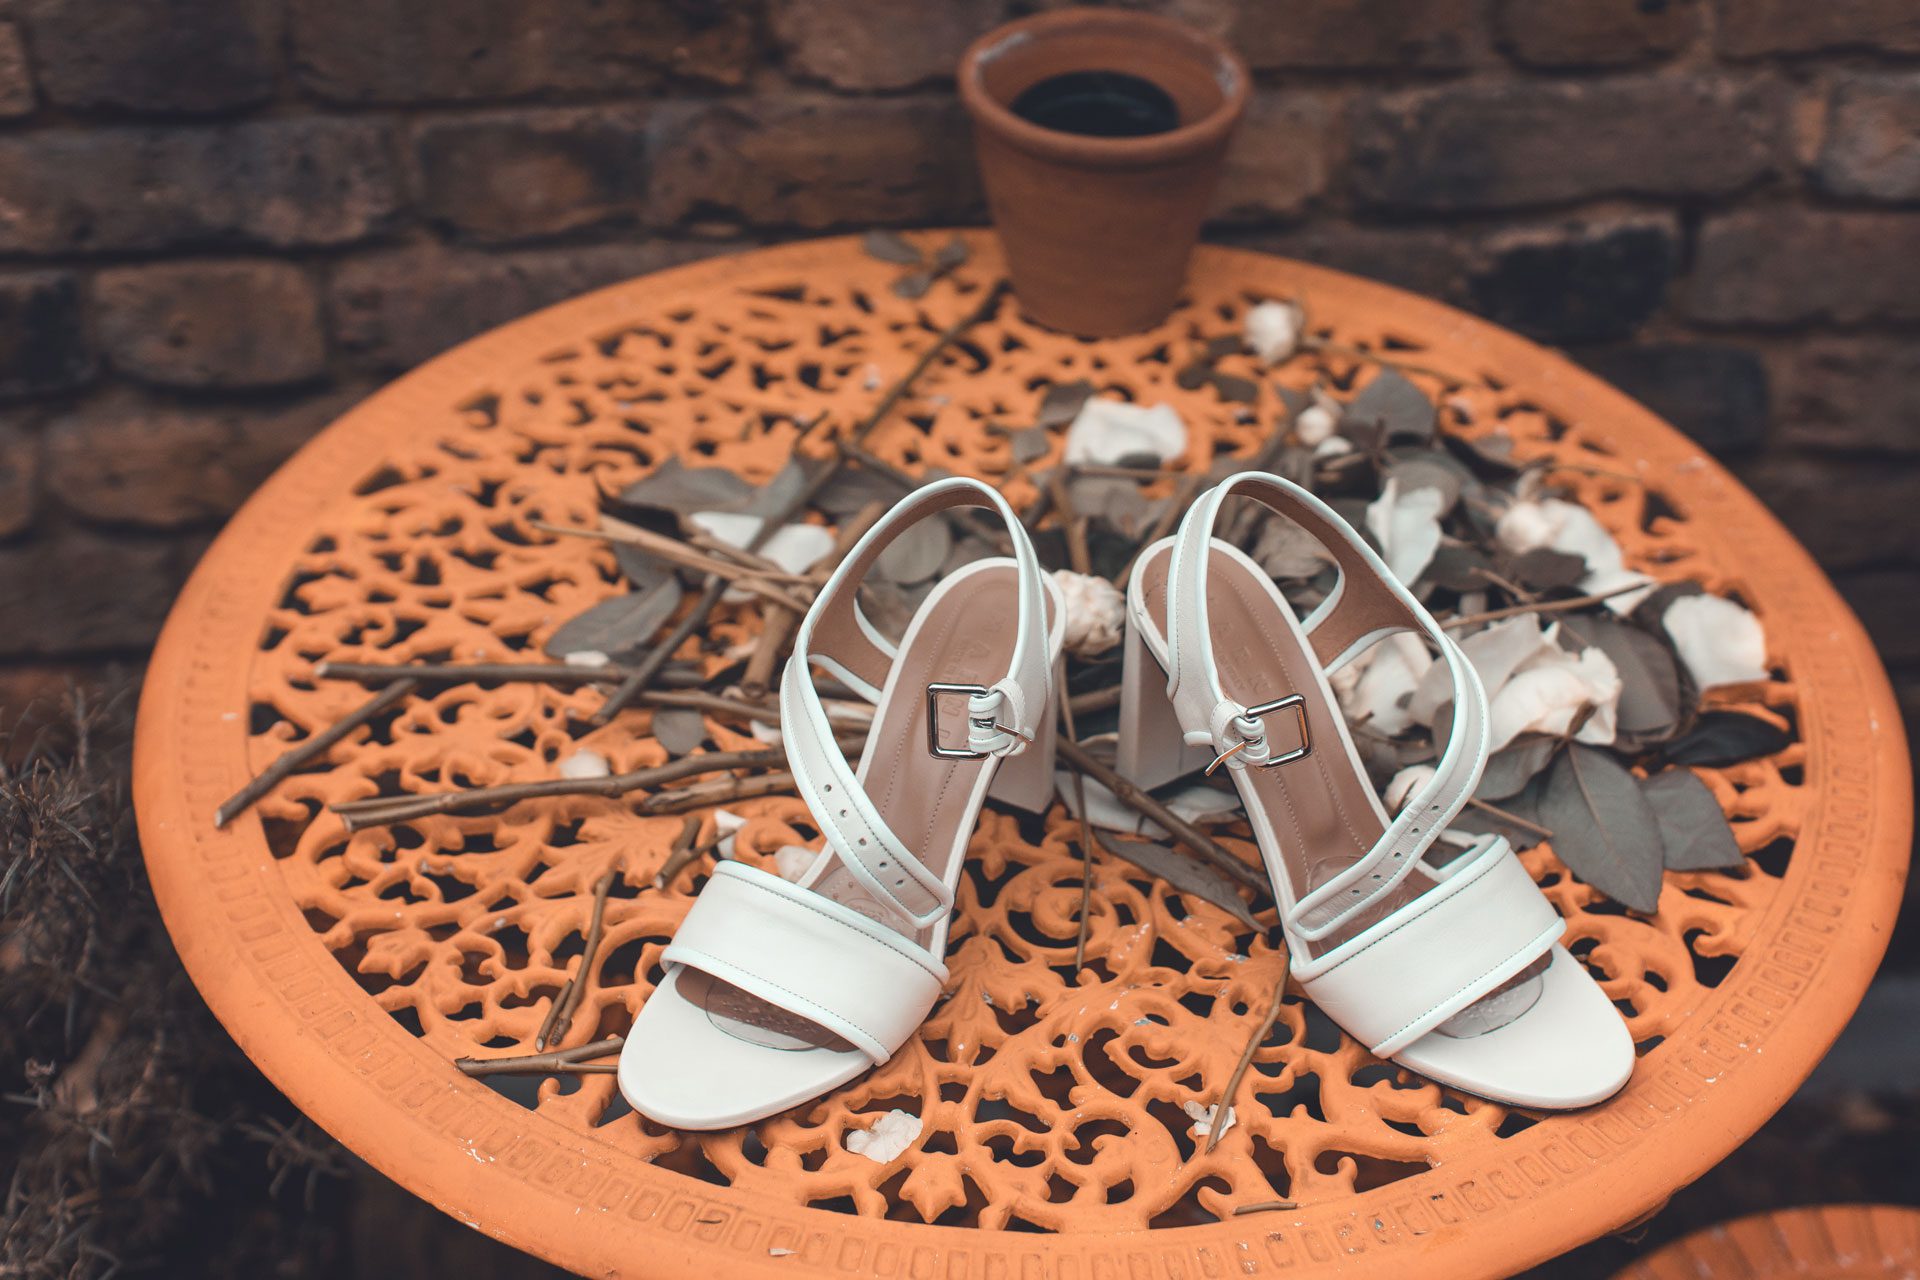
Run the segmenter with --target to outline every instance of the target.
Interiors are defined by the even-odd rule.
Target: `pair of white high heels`
[[[1482,836],[1464,850],[1439,836],[1472,795],[1488,754],[1488,700],[1466,656],[1359,536],[1324,503],[1284,478],[1250,471],[1230,477],[1192,505],[1175,535],[1144,550],[1130,579],[1118,770],[1145,788],[1212,764],[1230,770],[1274,887],[1295,978],[1308,997],[1370,1050],[1444,1084],[1535,1109],[1578,1107],[1609,1097],[1627,1081],[1635,1057],[1630,1035],[1607,997],[1559,942],[1564,925],[1502,837]],[[781,686],[782,733],[798,788],[826,841],[797,884],[736,861],[720,862],[664,954],[665,976],[640,1011],[619,1060],[619,1087],[636,1110],[667,1126],[704,1131],[748,1123],[825,1094],[890,1057],[919,1027],[943,991],[948,922],[966,848],[985,796],[1038,812],[1053,798],[1054,670],[1063,635],[1063,606],[1014,513],[991,487],[955,478],[913,492],[865,535],[830,578],[799,628]],[[1389,816],[1370,785],[1327,677],[1379,640],[1407,630],[1435,646],[1452,679],[1455,714],[1432,778]],[[868,623],[856,604],[856,588],[887,545],[918,520],[959,507],[985,507],[1004,520],[1014,555],[978,561],[945,578],[922,604],[897,648]],[[1223,502],[1234,494],[1256,499],[1317,537],[1340,569],[1337,588],[1303,623],[1253,560],[1212,534]],[[877,705],[858,768],[843,760],[812,679],[815,665]]]

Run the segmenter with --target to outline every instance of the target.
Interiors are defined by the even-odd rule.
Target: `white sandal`
[[[888,1058],[917,1030],[942,992],[949,916],[969,839],[985,795],[1038,812],[1053,799],[1052,674],[1063,636],[1064,610],[1018,519],[997,492],[976,480],[955,478],[928,485],[907,496],[859,541],[823,588],[799,628],[781,684],[781,729],[792,772],[826,844],[797,884],[733,860],[719,863],[662,956],[666,974],[639,1012],[619,1059],[618,1085],[635,1110],[671,1127],[707,1130],[745,1124],[821,1096]],[[885,548],[915,521],[964,506],[989,508],[1005,522],[1015,555],[977,561],[944,578],[919,608],[897,649],[859,612],[857,586]],[[857,771],[842,757],[813,682],[813,664],[878,705]]]
[[[1353,529],[1313,494],[1277,476],[1249,471],[1229,478],[1196,501],[1175,534],[1143,552],[1129,586],[1119,768],[1147,788],[1207,765],[1229,767],[1275,888],[1294,976],[1310,999],[1371,1051],[1442,1083],[1499,1101],[1537,1108],[1572,1108],[1603,1100],[1625,1084],[1636,1058],[1630,1034],[1607,996],[1559,942],[1565,925],[1501,836],[1483,836],[1458,855],[1437,839],[1473,794],[1486,760],[1489,737],[1486,694],[1468,659]],[[1436,647],[1452,678],[1455,714],[1435,776],[1390,817],[1372,788],[1326,677],[1376,642],[1401,630],[1417,632]],[[1211,536],[1223,501],[1236,494],[1255,499],[1295,522],[1325,545],[1341,572],[1336,588],[1302,625],[1267,573],[1239,549]]]

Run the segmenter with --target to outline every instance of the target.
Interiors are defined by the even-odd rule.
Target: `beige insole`
[[[1011,624],[1018,580],[1014,566],[991,565],[943,582],[923,604],[890,675],[882,710],[870,733],[858,775],[887,829],[940,880],[952,884],[953,863],[964,856],[973,794],[993,760],[943,760],[928,753],[925,687],[933,683],[994,685],[1010,668],[1017,633]],[[853,1046],[814,1024],[709,975],[683,970],[677,985],[682,996],[703,1007],[714,1026],[749,1042],[777,1048],[851,1050]],[[836,854],[800,883],[930,948],[944,920],[923,929],[873,895]],[[965,748],[967,727],[964,695],[944,698],[940,718],[943,746]]]

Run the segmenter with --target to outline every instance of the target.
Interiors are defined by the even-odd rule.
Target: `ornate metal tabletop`
[[[1668,872],[1657,915],[1626,912],[1565,873],[1545,845],[1524,858],[1570,926],[1567,938],[1626,1016],[1642,1055],[1625,1092],[1586,1112],[1538,1117],[1460,1095],[1381,1064],[1296,998],[1255,1060],[1252,1106],[1211,1153],[1197,1149],[1184,1103],[1215,1098],[1281,970],[1256,931],[1119,861],[1096,861],[1088,967],[1073,970],[1081,866],[1071,817],[984,813],[959,897],[946,999],[893,1061],[815,1104],[736,1131],[686,1135],[638,1119],[604,1073],[552,1075],[502,1087],[456,1070],[455,1059],[527,1053],[582,951],[597,882],[618,868],[591,981],[566,1043],[624,1032],[702,878],[695,866],[653,886],[682,818],[641,814],[634,797],[533,799],[489,815],[445,813],[349,833],[327,805],[370,796],[543,777],[580,744],[624,771],[667,758],[640,708],[592,728],[602,689],[511,682],[421,687],[331,748],[224,829],[212,815],[240,783],[365,700],[366,690],[314,676],[320,660],[529,662],[558,625],[621,588],[608,546],[540,533],[540,525],[592,523],[601,497],[676,456],[765,481],[795,452],[823,452],[1000,274],[992,238],[971,234],[972,261],[915,301],[888,288],[898,270],[834,239],[683,267],[593,293],[479,337],[392,384],[323,432],[261,489],[210,550],[174,610],[148,676],[139,724],[136,794],[141,837],[165,919],[195,982],[244,1049],[303,1110],[392,1178],[478,1229],[590,1276],[1200,1277],[1306,1273],[1484,1275],[1516,1270],[1645,1215],[1757,1129],[1810,1071],[1854,1009],[1886,945],[1907,861],[1912,797],[1896,703],[1863,632],[1804,552],[1718,465],[1643,409],[1557,356],[1438,304],[1293,261],[1211,248],[1198,253],[1186,303],[1154,332],[1095,344],[1039,329],[1006,304],[943,352],[865,447],[909,474],[936,466],[998,482],[1018,508],[1036,492],[995,423],[1025,426],[1044,387],[1076,380],[1179,410],[1193,434],[1182,469],[1257,452],[1264,414],[1181,382],[1180,350],[1266,298],[1304,297],[1326,346],[1279,369],[1280,383],[1352,385],[1366,365],[1339,351],[1394,352],[1443,406],[1443,428],[1470,437],[1496,428],[1603,521],[1636,569],[1738,595],[1765,621],[1774,679],[1731,696],[1791,722],[1798,740],[1772,756],[1703,773],[1750,857],[1745,875]],[[797,797],[741,799],[734,856],[761,861],[807,834]],[[887,1164],[847,1150],[844,1138],[895,1107],[922,1117],[921,1137]],[[721,603],[699,643],[712,653],[750,644],[761,618],[751,598]],[[758,745],[716,720],[717,750]],[[1233,1208],[1278,1198],[1300,1207],[1235,1217]]]

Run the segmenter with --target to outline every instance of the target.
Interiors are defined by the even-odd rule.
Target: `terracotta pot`
[[[1250,81],[1245,65],[1224,45],[1182,24],[1143,12],[1082,8],[1045,13],[1008,24],[978,40],[964,55],[958,72],[961,94],[974,120],[977,153],[996,229],[1002,240],[1014,289],[1031,318],[1061,330],[1090,337],[1119,335],[1153,327],[1171,311],[1183,285],[1187,264],[1219,178],[1230,137],[1244,111]],[[1047,129],[1015,114],[1010,107],[1024,90],[1055,76],[1086,71],[1122,72],[1147,80],[1167,93],[1178,112],[1176,128],[1143,136],[1103,137]]]

